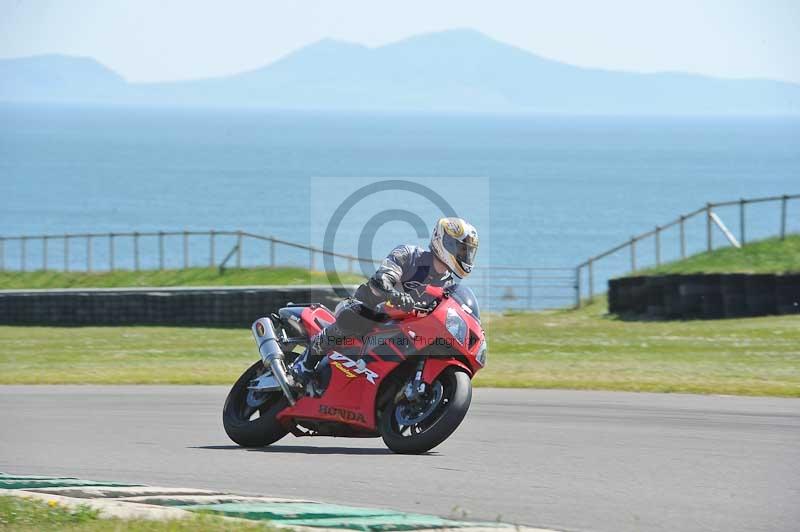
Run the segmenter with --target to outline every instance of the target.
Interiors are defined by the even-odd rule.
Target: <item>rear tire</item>
[[[391,451],[402,454],[417,454],[427,452],[443,442],[455,431],[465,417],[471,402],[472,389],[470,377],[463,371],[446,368],[429,387],[432,393],[438,383],[443,391],[438,406],[414,425],[402,425],[397,418],[403,416],[403,408],[407,405],[404,396],[398,401],[391,400],[383,410],[379,424],[379,430],[384,442]]]
[[[248,392],[247,387],[250,381],[263,373],[265,369],[262,362],[258,361],[242,374],[230,390],[223,408],[223,426],[230,439],[239,445],[245,447],[259,447],[269,445],[281,439],[288,431],[278,423],[276,417],[279,412],[288,406],[288,402],[281,392],[271,392],[264,397],[264,402],[256,407],[247,404]],[[250,419],[257,410],[259,415],[256,419]]]

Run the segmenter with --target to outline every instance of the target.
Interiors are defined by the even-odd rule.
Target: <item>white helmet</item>
[[[434,255],[447,265],[451,272],[459,278],[464,279],[471,273],[478,246],[478,237],[476,229],[462,218],[450,217],[439,219],[434,228],[430,244],[430,248]]]

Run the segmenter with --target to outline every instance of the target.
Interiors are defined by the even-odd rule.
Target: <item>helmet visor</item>
[[[467,271],[473,265],[475,256],[477,252],[478,244],[477,240],[471,236],[467,236],[461,241],[447,234],[443,234],[443,242],[444,248],[455,257],[458,263],[463,266],[467,266]]]

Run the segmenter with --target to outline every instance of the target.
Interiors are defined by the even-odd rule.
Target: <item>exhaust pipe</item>
[[[291,406],[294,405],[296,401],[291,387],[287,378],[284,362],[284,355],[278,343],[272,323],[269,318],[263,317],[254,322],[251,329],[263,363],[271,370],[274,377]]]

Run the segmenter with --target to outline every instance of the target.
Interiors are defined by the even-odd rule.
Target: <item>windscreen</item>
[[[470,309],[472,314],[480,321],[480,312],[477,300],[472,290],[462,284],[459,284],[452,293],[452,297],[461,304],[466,306]]]

